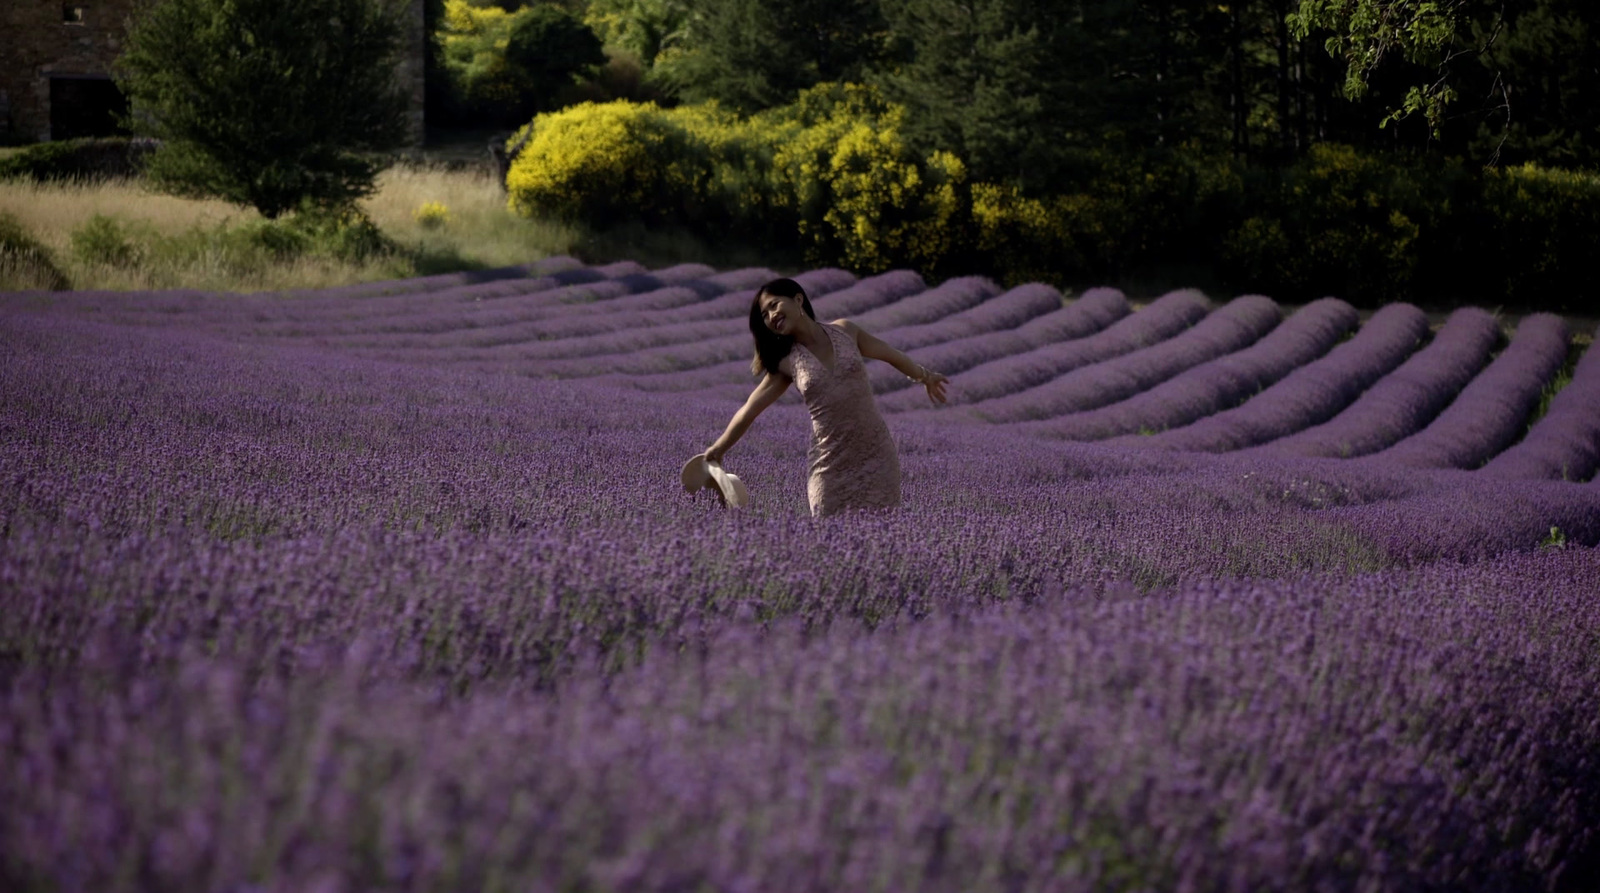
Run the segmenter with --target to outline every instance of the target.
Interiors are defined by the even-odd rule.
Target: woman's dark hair
[[[766,326],[761,309],[762,298],[769,295],[781,298],[798,298],[806,315],[812,319],[816,319],[812,306],[802,287],[792,279],[780,278],[767,283],[758,290],[753,298],[749,315],[749,327],[755,342],[755,353],[751,367],[753,374],[759,376],[765,373],[779,374],[779,365],[792,349],[795,338],[773,332]]]

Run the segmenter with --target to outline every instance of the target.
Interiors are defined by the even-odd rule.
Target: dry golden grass
[[[27,180],[0,180],[0,211],[10,212],[38,239],[59,254],[68,251],[71,233],[97,214],[146,223],[164,234],[175,235],[197,225],[210,226],[225,222],[259,218],[255,212],[217,201],[183,199],[152,192],[135,180],[110,180],[93,182],[39,183]]]
[[[520,217],[507,209],[505,194],[488,170],[454,170],[442,167],[405,165],[392,167],[379,176],[377,192],[362,204],[367,213],[386,234],[404,244],[452,251],[483,266],[496,267],[529,262],[553,254],[570,252],[583,236],[574,228],[557,223]],[[448,208],[450,220],[438,229],[427,229],[414,218],[417,210],[427,202],[438,202]]]
[[[380,175],[377,192],[362,204],[369,216],[401,249],[399,253],[354,263],[322,257],[297,257],[243,270],[220,250],[152,253],[139,263],[125,266],[91,262],[74,255],[71,236],[97,215],[114,218],[150,243],[260,221],[257,212],[218,201],[183,199],[154,192],[135,180],[114,180],[89,183],[37,183],[19,180],[0,181],[0,211],[12,214],[32,236],[47,247],[75,289],[119,290],[161,288],[249,291],[323,287],[451,270],[505,266],[572,251],[583,236],[572,227],[518,216],[507,210],[504,196],[488,172],[452,170],[438,167],[397,166]],[[438,202],[449,208],[449,220],[442,226],[427,229],[413,217],[424,202]],[[0,277],[0,290],[18,290],[34,286],[15,275]]]

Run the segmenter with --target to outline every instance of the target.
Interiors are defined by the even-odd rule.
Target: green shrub
[[[145,159],[157,146],[154,140],[119,137],[105,137],[48,142],[36,144],[0,161],[0,179],[22,178],[43,182],[98,179],[139,176],[142,172]]]
[[[1221,261],[1226,279],[1290,300],[1333,294],[1367,304],[1413,298],[1421,235],[1434,218],[1428,177],[1393,160],[1362,154],[1349,147],[1325,144],[1313,147],[1305,158],[1282,170],[1264,172],[1256,178],[1254,193],[1244,196],[1248,215],[1222,240]]]
[[[235,265],[257,267],[269,262],[294,260],[309,253],[313,247],[313,241],[308,234],[293,226],[287,217],[276,220],[257,220],[231,227],[222,227],[215,231],[214,240],[224,256],[234,260]]]
[[[84,263],[126,267],[133,266],[142,259],[144,252],[131,236],[126,225],[114,218],[97,213],[69,236],[73,254]]]
[[[223,225],[211,230],[196,229],[184,235],[163,240],[155,252],[163,257],[192,259],[207,252],[224,266],[243,272],[257,272],[272,264],[290,262],[306,257],[321,257],[348,262],[361,262],[377,256],[391,254],[399,250],[367,217],[354,210],[328,210],[308,205],[293,214],[270,220],[256,220],[234,225]]]
[[[117,66],[118,83],[137,111],[131,126],[163,142],[146,164],[152,181],[185,194],[212,195],[273,218],[294,210],[306,198],[328,205],[348,204],[373,193],[376,176],[408,141],[410,97],[394,75],[396,63],[406,52],[406,8],[394,0],[164,0],[146,5],[132,21]]]
[[[243,276],[263,273],[272,267],[313,256],[352,264],[397,254],[401,250],[359,211],[322,209],[309,204],[292,214],[275,219],[259,219],[236,223],[225,222],[211,227],[196,226],[182,233],[162,234],[150,226],[97,214],[71,234],[72,253],[81,263],[142,270],[161,281],[166,272],[201,266]]]
[[[1482,180],[1481,214],[1468,223],[1481,240],[1475,245],[1465,239],[1473,257],[1485,268],[1481,275],[1501,282],[1506,303],[1521,306],[1538,306],[1574,313],[1595,314],[1600,307],[1587,266],[1600,252],[1600,175],[1554,170],[1527,165],[1486,172]]]
[[[398,248],[361,210],[353,208],[327,208],[306,204],[284,222],[288,229],[306,240],[309,253],[343,261],[360,262],[376,256],[394,253]]]
[[[18,291],[38,289],[51,290],[67,290],[70,286],[67,278],[56,265],[47,248],[35,238],[17,218],[9,213],[0,210],[0,291]]]

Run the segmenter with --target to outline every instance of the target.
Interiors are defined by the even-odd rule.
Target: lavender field
[[[1468,308],[1433,326],[1420,309],[1395,303],[1365,315],[1334,297],[1291,309],[1266,297],[1175,292],[1138,307],[1110,288],[1065,298],[1051,287],[815,270],[800,275],[822,319],[846,316],[951,378],[951,405],[937,408],[890,369],[874,369],[874,388],[902,454],[905,504],[892,512],[811,519],[805,497],[806,409],[791,392],[727,456],[754,499],[738,513],[681,490],[678,466],[713,440],[752,386],[744,313],[770,269],[596,267],[557,257],[521,268],[291,294],[81,293],[0,295],[0,890],[15,891],[926,891],[1587,890],[1600,885],[1600,353],[1554,315],[1507,322]]]

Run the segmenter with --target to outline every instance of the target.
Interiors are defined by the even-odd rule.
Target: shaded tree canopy
[[[1584,0],[1054,0],[571,0],[537,3],[448,0],[498,24],[458,46],[459,31],[441,41],[447,64],[491,87],[473,114],[502,124],[523,122],[531,111],[503,88],[518,82],[505,57],[512,27],[538,10],[564,9],[582,18],[612,53],[636,60],[642,80],[674,102],[714,101],[745,114],[787,104],[809,87],[826,82],[865,82],[908,110],[903,134],[922,151],[954,151],[980,176],[1038,190],[1085,173],[1082,156],[1098,152],[1141,153],[1201,149],[1272,164],[1294,162],[1320,143],[1348,144],[1366,151],[1454,155],[1489,164],[1530,162],[1581,167],[1600,166],[1600,48],[1592,38],[1600,24],[1600,4]],[[597,92],[541,91],[558,105]],[[522,67],[539,67],[531,52]]]
[[[537,113],[561,107],[577,78],[591,74],[607,61],[600,38],[576,14],[557,3],[528,5],[475,3],[470,0],[444,0],[441,23],[435,37],[441,72],[449,87],[447,116],[505,127],[516,127]]]
[[[548,5],[533,6],[511,28],[505,51],[505,60],[519,89],[521,106],[535,112],[556,108],[556,96],[563,87],[571,84],[575,76],[604,64],[606,59],[601,42],[592,30],[574,15],[559,7]]]
[[[658,64],[661,77],[687,102],[714,100],[739,111],[755,111],[791,102],[802,90],[823,82],[861,80],[881,56],[886,35],[884,19],[875,0],[690,0],[680,49]]]
[[[1304,38],[1321,31],[1327,51],[1342,62],[1344,95],[1358,99],[1377,86],[1385,90],[1380,125],[1419,116],[1425,119],[1430,136],[1451,150],[1463,151],[1488,163],[1535,161],[1560,165],[1593,167],[1600,163],[1600,50],[1593,38],[1600,28],[1600,5],[1586,0],[1303,0],[1288,19],[1297,37]]]
[[[644,66],[653,66],[659,57],[669,53],[682,41],[689,12],[689,0],[590,0],[583,18],[607,46],[632,54]]]

